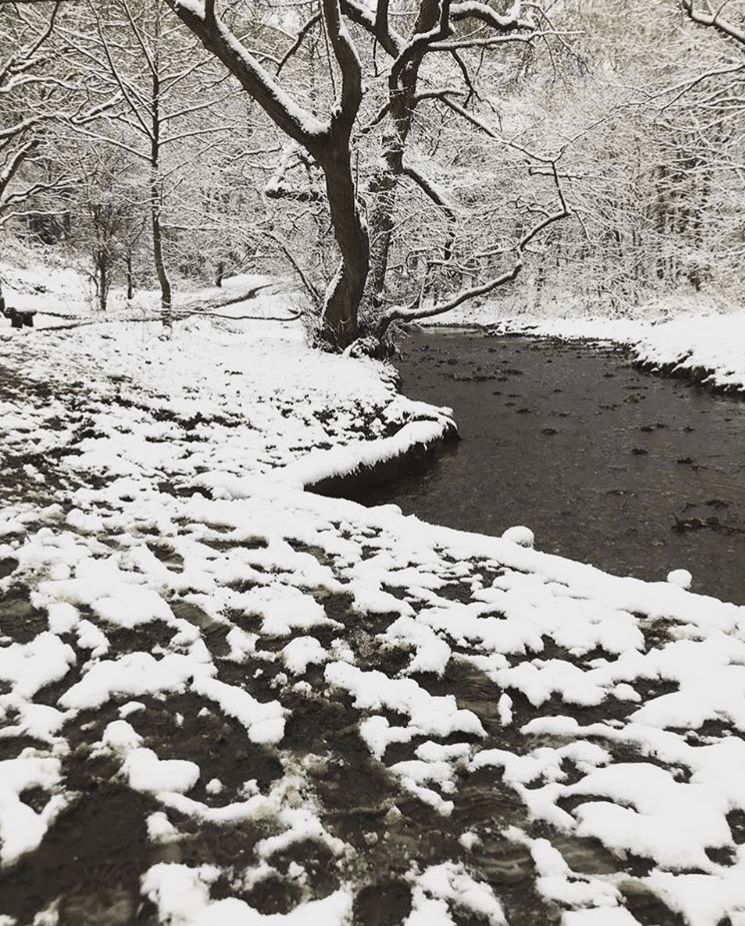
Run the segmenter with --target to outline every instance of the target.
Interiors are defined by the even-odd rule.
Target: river
[[[634,370],[623,351],[604,346],[459,331],[423,331],[408,338],[397,364],[406,396],[454,409],[462,441],[444,448],[426,470],[365,495],[366,504],[393,503],[425,520],[465,530],[497,535],[519,523],[534,530],[537,549],[593,564],[611,573],[663,581],[671,570],[685,568],[694,575],[691,590],[745,605],[745,401],[738,397],[716,395],[688,382]]]

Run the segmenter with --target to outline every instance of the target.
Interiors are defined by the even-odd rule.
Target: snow
[[[0,863],[6,865],[14,861],[23,854],[37,847],[41,842],[55,811],[59,809],[60,799],[52,797],[40,813],[35,811],[21,800],[20,794],[28,788],[39,787],[48,789],[56,785],[60,777],[60,761],[51,757],[27,756],[0,762]]]
[[[122,766],[122,771],[128,780],[130,787],[141,792],[157,794],[164,791],[184,793],[190,790],[199,778],[199,768],[195,763],[182,760],[160,760],[152,750],[144,748],[138,748],[131,751]]]
[[[286,916],[261,914],[251,908],[243,901],[233,898],[209,902],[208,882],[215,879],[218,873],[211,865],[193,869],[183,865],[161,863],[151,868],[143,880],[143,892],[155,902],[162,922],[180,926],[279,926],[285,924],[298,926],[344,926],[351,908],[350,897],[346,891],[338,891],[321,900],[311,902],[300,906]]]
[[[246,692],[212,678],[202,678],[194,680],[193,691],[217,702],[226,714],[237,719],[246,729],[249,739],[256,743],[276,743],[281,740],[284,730],[284,710],[278,702],[259,703]]]
[[[507,922],[500,904],[489,887],[475,882],[462,867],[447,863],[430,867],[415,878],[414,885],[412,912],[405,922],[407,926],[428,926],[428,924],[450,924],[454,922],[448,914],[448,900],[460,909],[473,913],[482,921],[494,926],[504,926]]]
[[[691,926],[737,922],[745,909],[745,783],[745,608],[688,592],[690,572],[672,563],[666,582],[643,583],[544,553],[529,527],[515,526],[499,538],[463,533],[405,517],[395,505],[374,508],[310,493],[309,484],[399,456],[446,433],[452,416],[399,395],[391,368],[377,361],[317,355],[305,347],[297,323],[251,323],[201,318],[177,323],[172,340],[160,340],[157,325],[120,320],[62,331],[41,328],[0,331],[0,431],[4,496],[0,516],[0,747],[0,878],[5,888],[22,860],[26,878],[60,814],[110,783],[143,796],[148,850],[138,857],[139,902],[147,898],[165,925],[349,924],[361,889],[392,879],[411,899],[400,920],[410,926],[459,922],[510,923],[516,894],[536,905],[532,918],[575,926],[633,926],[630,884]],[[704,366],[719,385],[745,385],[745,370],[733,347],[742,320],[734,314],[624,323],[624,338],[651,362]],[[502,891],[493,871],[510,864],[532,889]],[[541,331],[570,333],[565,319],[543,320]],[[262,891],[281,897],[285,907],[261,907]],[[35,911],[57,909],[72,884]],[[500,860],[501,845],[528,861]],[[571,330],[591,332],[587,318]]]
[[[514,526],[502,532],[502,538],[508,540],[521,546],[533,548],[535,541],[534,533],[531,529],[524,526]]]
[[[688,570],[682,569],[678,569],[670,572],[667,577],[667,581],[682,588],[688,588],[692,585],[693,577],[692,575]]]

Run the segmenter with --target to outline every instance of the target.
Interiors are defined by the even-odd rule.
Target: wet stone
[[[3,912],[27,923],[57,897],[62,897],[59,922],[67,926],[78,926],[82,923],[110,924],[114,925],[136,922],[134,915],[140,905],[139,878],[148,866],[146,815],[153,809],[148,799],[121,784],[106,784],[82,795],[71,807],[62,811],[50,828],[39,848],[21,858],[17,865],[0,874],[0,894],[3,898]]]
[[[171,545],[151,543],[147,546],[158,560],[164,564],[172,571],[179,573],[183,571],[183,558]]]
[[[745,844],[745,811],[739,809],[729,812],[726,817],[732,836],[733,841],[737,845],[741,845]]]
[[[624,899],[625,906],[642,926],[686,926],[686,922],[680,914],[673,912],[663,901],[660,897],[647,887],[635,881],[622,883],[619,887]]]
[[[30,642],[40,633],[48,628],[48,621],[45,613],[34,608],[29,599],[29,590],[24,587],[17,586],[2,594],[0,602],[0,638],[5,637],[16,643],[24,644]]]
[[[227,656],[231,650],[226,638],[231,628],[231,623],[218,621],[214,619],[196,605],[186,601],[172,600],[169,605],[175,617],[193,624],[200,629],[204,642],[215,657]]]
[[[249,890],[242,893],[232,893],[232,895],[242,899],[259,913],[265,916],[288,914],[299,905],[303,898],[303,887],[278,876],[272,876],[262,880]]]
[[[411,888],[405,883],[391,880],[368,885],[357,892],[354,902],[353,913],[356,926],[399,926],[410,913],[412,908]]]

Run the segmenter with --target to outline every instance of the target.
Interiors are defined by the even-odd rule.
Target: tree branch
[[[394,31],[388,20],[386,29],[379,28],[379,19],[380,1],[374,18],[371,13],[369,8],[356,0],[341,0],[341,7],[344,14],[354,23],[362,28],[375,38],[384,50],[390,57],[395,58],[399,55],[406,45],[404,38]]]
[[[535,26],[533,20],[528,16],[522,16],[522,0],[517,0],[506,14],[499,14],[491,7],[484,3],[473,0],[462,0],[452,5],[451,14],[453,21],[460,21],[471,18],[476,19],[499,31],[522,29],[533,30]]]
[[[291,251],[283,241],[279,237],[272,233],[264,230],[261,233],[275,242],[281,250],[297,274],[316,308],[319,309],[323,303],[323,296],[310,281]]]
[[[335,57],[341,72],[341,88],[337,104],[344,121],[350,129],[353,121],[356,117],[362,98],[362,73],[360,60],[341,15],[340,0],[322,0],[322,9],[328,35]]]
[[[243,88],[254,98],[279,128],[294,140],[310,150],[318,150],[325,140],[330,129],[330,124],[320,120],[310,112],[297,104],[275,79],[246,49],[218,16],[214,1],[206,0],[201,10],[196,3],[189,0],[164,0],[184,24],[188,26],[201,41],[203,45],[219,59],[238,80]]]
[[[276,74],[279,76],[284,66],[300,47],[304,39],[309,33],[313,27],[319,23],[322,15],[318,13],[313,16],[301,27],[295,40],[290,48],[280,60],[278,64]]]
[[[524,250],[535,237],[551,224],[570,215],[561,186],[555,162],[552,172],[561,208],[547,215],[524,234],[514,246],[515,259],[511,268],[479,285],[460,292],[445,302],[425,307],[415,304],[407,306],[394,306],[383,314],[379,320],[376,334],[379,339],[383,338],[390,325],[395,321],[404,321],[408,322],[443,314],[474,298],[488,293],[516,279],[524,266]]]
[[[444,247],[444,257],[446,261],[451,258],[455,236],[455,229],[456,215],[453,206],[446,201],[442,195],[428,179],[408,164],[403,164],[402,173],[416,183],[419,187],[443,212],[448,220],[449,232]]]
[[[737,27],[732,23],[726,20],[721,19],[719,15],[724,4],[714,13],[705,13],[695,10],[693,0],[681,0],[683,8],[688,16],[694,23],[708,27],[713,27],[721,33],[726,36],[733,39],[743,45],[745,45],[745,31]]]

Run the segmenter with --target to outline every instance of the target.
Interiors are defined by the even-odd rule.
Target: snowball
[[[682,569],[678,569],[670,572],[667,576],[667,582],[685,589],[690,588],[692,581],[692,575],[688,570]]]
[[[170,792],[185,793],[195,785],[200,775],[199,766],[189,760],[172,759],[160,760],[152,750],[145,748],[135,748],[130,753],[122,768],[123,772],[127,775],[131,787],[136,790],[148,793]]]
[[[321,644],[315,637],[296,637],[282,649],[281,654],[283,660],[289,671],[293,674],[303,674],[310,663],[324,663],[328,658],[328,654]]]
[[[531,548],[534,546],[534,533],[528,528],[524,526],[514,526],[504,531],[501,538],[510,541],[522,547]]]

